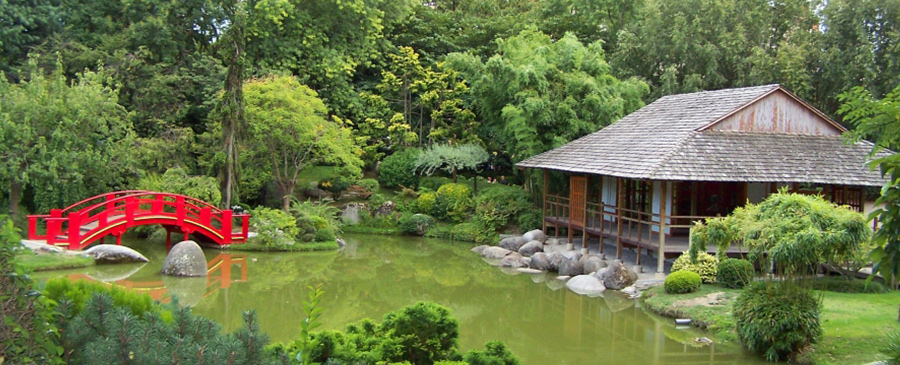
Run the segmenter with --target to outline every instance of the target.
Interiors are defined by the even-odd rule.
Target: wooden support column
[[[605,178],[602,176],[600,176],[600,184],[598,200],[599,205],[599,225],[600,235],[598,236],[599,246],[599,254],[603,255],[604,239],[604,234],[606,231],[605,208],[605,204],[603,199]]]
[[[547,199],[548,189],[549,173],[547,169],[543,169],[543,184],[542,191],[543,189],[542,208],[542,230],[546,236],[547,230],[547,224],[546,220],[547,214]]]
[[[666,213],[668,183],[667,181],[661,181],[660,204],[660,220],[659,235],[657,269],[657,274],[663,274],[664,272],[665,245]]]
[[[581,208],[583,212],[582,233],[582,244],[583,242],[582,248],[587,249],[588,247],[588,235],[587,228],[591,219],[589,215],[587,210],[589,198],[590,175],[585,175],[585,181],[583,190],[584,196],[583,203]]]
[[[624,203],[624,181],[620,178],[616,178],[617,185],[616,190],[617,206],[616,204],[617,224],[616,247],[616,255],[617,259],[622,259],[622,243],[621,239],[623,228],[622,211]]]

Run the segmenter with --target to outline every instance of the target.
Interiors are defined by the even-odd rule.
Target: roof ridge
[[[694,131],[690,131],[685,137],[681,139],[675,147],[668,151],[665,158],[659,161],[656,165],[650,172],[648,175],[651,179],[654,178],[659,170],[682,149],[686,146],[688,141],[692,139],[700,133]]]

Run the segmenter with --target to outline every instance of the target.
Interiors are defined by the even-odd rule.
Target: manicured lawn
[[[275,246],[270,246],[254,243],[235,244],[228,247],[232,250],[237,251],[266,252],[300,252],[323,251],[335,250],[339,249],[339,245],[334,241],[327,241],[325,242],[297,243],[293,245]]]
[[[94,265],[94,258],[73,255],[59,254],[46,254],[36,255],[30,251],[26,250],[16,255],[16,261],[25,268],[32,271],[41,271],[65,269],[80,268]]]
[[[370,234],[389,235],[399,235],[403,233],[399,228],[395,227],[375,227],[365,226],[357,224],[358,225],[345,225],[342,227],[342,231],[349,233]]]
[[[900,302],[900,291],[879,294],[868,294],[823,292],[823,307],[820,319],[823,335],[813,349],[802,357],[803,361],[818,364],[852,364],[869,363],[882,359],[879,350],[885,343],[887,333],[900,329],[900,323],[897,319]],[[704,285],[699,292],[680,295],[666,294],[662,287],[652,288],[644,293],[643,303],[649,310],[669,317],[690,318],[694,320],[694,324],[708,329],[711,336],[719,342],[738,342],[731,316],[731,304],[740,291],[721,287],[716,285]],[[721,305],[672,306],[679,300],[688,300],[706,296],[717,292],[725,293],[719,298],[726,298]]]

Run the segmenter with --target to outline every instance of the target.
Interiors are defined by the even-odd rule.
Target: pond
[[[84,269],[37,273],[38,279],[61,276],[111,281],[165,300],[174,292],[182,304],[192,305],[196,313],[218,321],[229,332],[242,326],[242,310],[257,310],[263,331],[274,341],[289,341],[300,337],[299,323],[304,317],[300,304],[308,297],[309,286],[322,284],[324,288],[322,329],[343,329],[345,325],[366,318],[380,319],[386,313],[420,301],[432,301],[450,308],[460,324],[460,350],[482,349],[486,341],[501,340],[526,364],[587,364],[615,362],[647,364],[762,363],[758,358],[744,352],[739,346],[718,344],[699,347],[681,343],[704,335],[701,331],[674,327],[671,320],[645,313],[636,302],[612,292],[593,298],[574,294],[549,275],[505,274],[469,251],[473,245],[432,239],[361,235],[346,235],[347,247],[339,252],[313,253],[239,253],[205,249],[210,269],[209,277],[188,279],[164,277],[158,273],[165,254],[165,246],[132,240],[125,244],[142,252],[152,261],[148,264],[99,266]]]

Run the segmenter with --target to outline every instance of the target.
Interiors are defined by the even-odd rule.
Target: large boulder
[[[526,233],[521,237],[525,238],[528,241],[536,240],[542,243],[546,242],[547,237],[543,231],[539,229],[535,229]]]
[[[202,250],[196,242],[192,241],[182,241],[172,247],[163,263],[161,273],[165,275],[176,276],[185,276],[192,277],[207,276],[207,271],[206,260]]]
[[[566,284],[567,287],[574,292],[581,295],[598,296],[606,289],[601,280],[598,279],[590,275],[579,275],[570,279]]]
[[[502,258],[498,266],[502,267],[515,268],[515,269],[527,267],[528,265],[520,254],[514,252]]]
[[[360,212],[366,210],[366,205],[364,204],[352,202],[342,205],[340,215],[344,223],[350,225],[354,225],[360,223]]]
[[[558,273],[563,276],[576,276],[584,274],[584,269],[583,265],[581,261],[565,260],[559,266]]]
[[[518,253],[524,256],[532,257],[535,253],[539,252],[543,252],[543,245],[540,241],[534,240],[526,243],[526,244],[519,248]]]
[[[500,241],[498,246],[506,249],[512,251],[517,251],[524,245],[529,241],[522,237],[509,237]]]
[[[99,264],[124,263],[130,263],[141,262],[145,263],[149,261],[147,258],[140,253],[128,247],[109,244],[100,244],[85,250],[85,253],[94,258],[95,262]],[[205,259],[204,261],[204,268],[205,266]]]
[[[585,273],[593,273],[599,271],[599,270],[608,266],[606,262],[596,255],[588,255],[581,258],[580,262],[581,261],[583,265]]]
[[[386,201],[379,207],[375,209],[374,214],[376,216],[387,216],[392,214],[397,210],[396,204],[391,201]]]
[[[481,252],[482,257],[489,259],[501,259],[506,256],[512,253],[512,251],[506,249],[501,247],[492,246],[485,249]]]
[[[480,254],[486,249],[491,246],[485,245],[481,245],[474,247],[470,250],[475,253]]]
[[[606,272],[602,275],[604,284],[608,289],[619,290],[632,285],[637,281],[637,275],[633,271],[629,270],[620,262],[619,262],[608,268]]]
[[[530,267],[534,269],[547,271],[551,271],[552,265],[550,259],[548,255],[542,252],[538,252],[531,256]]]
[[[564,262],[571,261],[567,257],[562,254],[558,252],[554,252],[549,255],[550,265],[550,269],[548,270],[554,271],[558,271]]]

